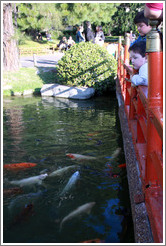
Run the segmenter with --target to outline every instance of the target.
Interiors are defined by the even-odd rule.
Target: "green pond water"
[[[3,243],[79,243],[84,241],[98,238],[102,240],[106,243],[133,243],[134,239],[126,170],[125,168],[119,168],[118,165],[125,163],[122,135],[118,115],[118,105],[115,96],[106,96],[84,101],[51,98],[31,97],[6,97],[3,101],[3,163],[6,164],[28,162],[37,164],[36,166],[21,170],[3,170],[3,188],[4,192],[3,203]],[[21,187],[12,184],[11,181],[20,180],[46,173],[49,175],[39,184],[29,185]],[[60,227],[63,218],[82,205],[91,202],[96,202],[89,213],[77,214],[64,222],[62,227]],[[79,154],[94,157],[92,160],[74,160],[66,155],[69,153]],[[49,174],[56,170],[75,165],[75,168],[55,177],[50,177]],[[77,171],[80,173],[75,182],[63,195],[62,193],[70,178]],[[10,192],[14,187],[22,193],[14,194],[7,194],[8,189]],[[119,154],[113,158],[115,151],[121,147]]]

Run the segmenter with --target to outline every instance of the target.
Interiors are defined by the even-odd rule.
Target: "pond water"
[[[123,147],[123,143],[118,115],[118,105],[115,96],[106,96],[84,101],[51,98],[31,97],[5,97],[3,103],[3,160],[4,164],[19,163],[28,162],[37,164],[36,166],[19,170],[9,170],[4,167],[3,176],[3,186],[4,192],[3,205],[3,221],[4,225],[3,234],[3,243],[79,243],[87,240],[96,239],[102,240],[106,243],[130,243],[134,242],[134,238],[126,171],[124,167],[118,167],[118,165],[125,163],[125,159]],[[41,183],[31,184],[21,187],[17,184],[10,183],[12,181],[21,180],[40,175],[45,173],[49,174]],[[60,175],[51,177],[50,174],[56,170],[61,169],[68,166],[75,166],[64,173],[62,171]],[[74,159],[68,156],[68,153],[78,154],[88,156],[87,159],[82,160],[79,158]],[[66,192],[62,192],[75,171],[78,174],[72,184],[67,186]],[[92,210],[81,207],[82,213],[76,209],[85,204]],[[66,216],[75,210],[75,213],[68,217]]]

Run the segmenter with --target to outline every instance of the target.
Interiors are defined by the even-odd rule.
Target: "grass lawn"
[[[19,45],[19,48],[30,48],[34,47],[39,48],[51,45],[55,45],[60,42],[58,41],[60,40],[47,41],[46,38],[43,38],[43,41],[39,41],[27,40],[29,39],[25,40],[24,44]]]
[[[105,42],[114,43],[114,42],[118,43],[119,37],[120,36],[105,36]]]
[[[19,44],[20,55],[22,56],[26,56],[35,54],[42,55],[50,52],[57,47],[57,43],[59,43],[58,40],[47,42],[49,41],[45,40],[38,42],[39,41],[26,40],[24,44],[20,45]]]
[[[3,95],[6,96],[15,95],[13,94],[19,93],[23,94],[24,91],[32,89],[34,93],[38,94],[39,93],[42,86],[47,83],[56,83],[56,74],[55,70],[50,70],[52,71],[45,72],[42,70],[41,69],[39,74],[37,74],[37,69],[35,68],[19,68],[21,69],[17,72],[4,72],[3,77],[3,84],[5,88],[5,86],[9,86],[12,88],[3,90]]]

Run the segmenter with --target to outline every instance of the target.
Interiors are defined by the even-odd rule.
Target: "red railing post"
[[[123,93],[123,81],[124,67],[124,49],[122,45],[121,46],[120,57],[121,61],[120,74],[120,85],[121,83],[122,95]]]
[[[163,242],[163,193],[162,184],[163,180],[162,147],[163,140],[161,135],[157,129],[156,122],[160,122],[160,118],[162,114],[163,104],[163,53],[161,50],[161,45],[160,36],[157,30],[158,20],[151,20],[150,24],[153,28],[147,36],[146,49],[148,53],[148,96],[147,119],[147,142],[146,155],[145,178],[145,200],[151,225],[153,235],[155,243],[159,243]],[[161,113],[156,118],[156,111]]]
[[[124,69],[123,78],[123,87],[124,101],[126,105],[126,103],[129,104],[129,98],[126,98],[128,94],[127,93],[127,88],[129,88],[131,84],[131,83],[126,81],[126,77],[128,80],[130,77],[126,69]],[[130,34],[126,33],[125,38],[124,54],[124,64],[127,64],[125,63],[129,64],[129,54],[128,50],[130,45],[130,37],[129,39]]]
[[[151,20],[152,29],[151,31],[147,36],[147,42],[146,49],[148,53],[148,108],[147,131],[147,150],[146,173],[146,180],[145,182],[149,185],[156,185],[157,183],[157,179],[156,175],[154,171],[154,167],[150,156],[153,151],[157,151],[161,153],[162,153],[162,140],[155,129],[151,119],[153,117],[152,113],[155,108],[159,109],[163,107],[163,52],[161,52],[161,43],[159,34],[156,29],[156,24],[159,22],[156,20]]]
[[[120,75],[121,61],[121,54],[120,56],[121,52],[121,36],[119,36],[118,47],[118,78],[120,82]]]

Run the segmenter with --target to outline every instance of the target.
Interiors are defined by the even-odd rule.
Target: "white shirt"
[[[139,74],[134,75],[131,79],[131,81],[135,86],[142,85],[148,86],[148,64],[146,63],[142,65],[139,70]]]

